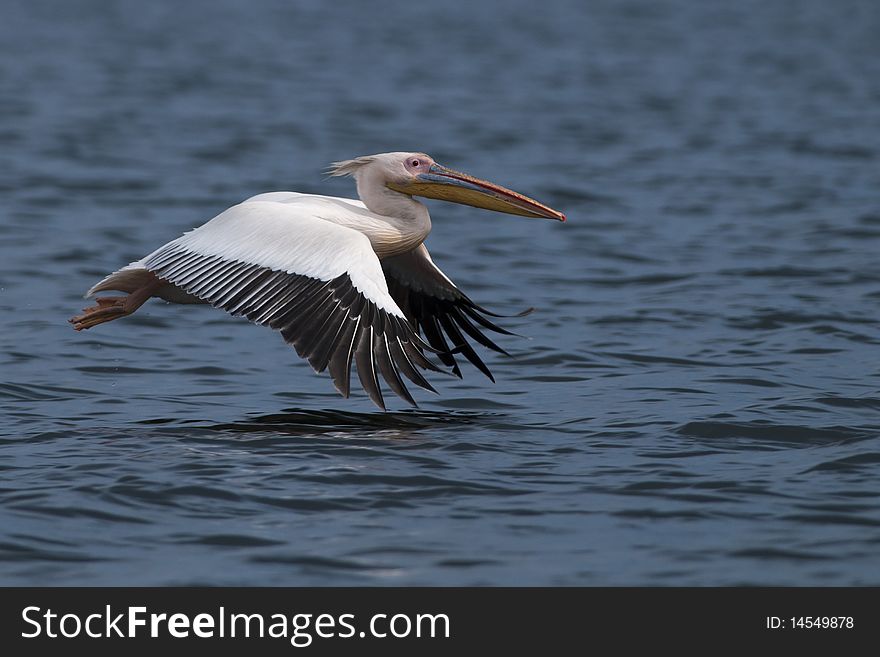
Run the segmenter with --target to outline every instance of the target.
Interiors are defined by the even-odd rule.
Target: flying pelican
[[[416,406],[400,375],[427,390],[436,392],[418,369],[443,371],[424,355],[427,350],[461,377],[454,354],[460,353],[494,382],[491,373],[461,332],[491,350],[506,353],[476,327],[510,334],[485,317],[496,315],[475,304],[435,265],[423,243],[432,226],[427,208],[412,196],[440,199],[515,215],[564,221],[566,215],[509,189],[441,166],[425,153],[392,152],[333,163],[329,175],[354,177],[360,200],[290,192],[272,192],[256,195],[99,281],[85,296],[112,289],[128,293],[123,297],[98,297],[95,305],[69,320],[77,331],[132,314],[151,296],[178,303],[205,303],[277,330],[318,373],[328,369],[336,389],[347,399],[353,359],[362,386],[375,404],[385,410],[378,374],[404,400]]]

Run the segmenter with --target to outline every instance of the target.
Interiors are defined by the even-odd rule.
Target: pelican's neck
[[[358,195],[368,210],[378,216],[378,220],[360,227],[370,240],[374,250],[380,259],[409,252],[423,242],[431,230],[431,220],[426,207],[408,195],[394,191],[385,186],[384,181],[370,176],[357,176]]]

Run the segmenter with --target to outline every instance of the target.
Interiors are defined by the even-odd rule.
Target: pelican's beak
[[[499,185],[452,170],[435,163],[430,168],[428,172],[419,174],[408,183],[386,183],[389,188],[406,194],[438,199],[520,216],[555,219],[564,222],[566,218],[564,214],[523,195]]]

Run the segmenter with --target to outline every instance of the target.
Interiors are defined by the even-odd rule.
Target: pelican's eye
[[[421,162],[417,159],[413,159],[410,163],[412,167],[416,168],[420,166]]]

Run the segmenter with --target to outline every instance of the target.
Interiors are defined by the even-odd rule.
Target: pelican
[[[443,371],[425,353],[433,354],[457,376],[462,376],[454,354],[461,354],[493,382],[492,374],[464,336],[496,352],[507,354],[479,329],[511,334],[485,317],[501,317],[472,302],[434,263],[423,242],[433,227],[427,207],[412,196],[445,200],[514,215],[565,221],[564,214],[505,187],[441,166],[425,153],[393,152],[334,162],[328,174],[354,177],[360,200],[283,191],[257,194],[99,281],[84,296],[110,290],[128,293],[121,297],[97,297],[96,304],[69,320],[78,331],[129,315],[153,296],[174,303],[205,303],[275,329],[319,373],[327,370],[341,396],[349,397],[352,360],[364,391],[381,410],[386,408],[379,382],[380,374],[392,391],[413,406],[417,405],[400,375],[420,387],[436,392],[419,370]]]

